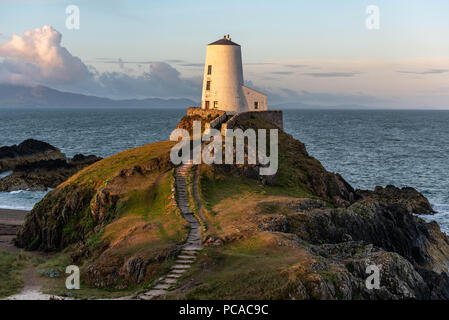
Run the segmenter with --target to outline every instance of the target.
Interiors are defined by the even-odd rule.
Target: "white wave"
[[[446,204],[431,202],[431,204],[433,208],[437,213],[436,213],[432,215],[420,215],[420,219],[421,218],[427,222],[436,221],[440,227],[441,231],[449,235],[449,204]]]
[[[31,210],[37,202],[39,202],[51,190],[45,191],[38,191],[18,190],[20,191],[4,192],[0,192],[0,208],[8,209],[27,210]]]
[[[8,176],[13,172],[11,171],[5,171],[7,172],[0,173],[0,179],[1,179]]]

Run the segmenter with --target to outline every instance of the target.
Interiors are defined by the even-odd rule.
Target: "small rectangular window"
[[[211,75],[212,71],[212,65],[208,65],[208,70],[207,74],[210,75]]]
[[[205,101],[205,109],[209,109],[210,105],[209,106],[210,102],[209,101]]]
[[[211,81],[207,81],[206,86],[206,90],[209,91],[211,86]]]
[[[259,109],[259,102],[254,102],[254,109]]]
[[[214,107],[215,109],[218,108],[218,101],[214,101]]]

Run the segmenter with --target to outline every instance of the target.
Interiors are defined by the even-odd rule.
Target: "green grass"
[[[70,258],[70,250],[65,250],[65,251],[55,254],[45,261],[37,266],[36,270],[44,270],[51,269],[58,270],[61,275],[56,278],[48,278],[42,277],[43,286],[42,287],[42,292],[46,294],[61,296],[68,296],[77,299],[92,299],[111,298],[115,298],[130,294],[135,290],[135,287],[131,287],[124,290],[113,290],[98,288],[92,286],[82,280],[82,275],[81,273],[80,290],[67,290],[65,283],[68,274],[65,274],[66,267],[73,264]],[[79,266],[82,274],[83,270],[83,266]]]
[[[168,155],[171,149],[176,143],[171,141],[163,141],[124,151],[113,156],[97,162],[76,174],[64,183],[65,184],[73,183],[87,185],[97,188],[104,184],[104,183],[118,175],[121,170],[131,168],[135,166],[144,166],[150,163],[154,159],[164,155]]]
[[[143,220],[148,221],[149,219],[148,215],[149,211],[149,206],[148,195],[151,191],[151,187],[143,189],[130,191],[124,198],[127,200],[118,203],[118,216],[122,217],[129,216],[137,216],[142,218]]]
[[[20,292],[24,285],[24,282],[22,274],[23,269],[26,263],[25,255],[20,254],[4,252],[0,252],[0,297],[4,297],[12,295]]]
[[[65,252],[60,252],[53,255],[48,259],[38,265],[37,269],[39,270],[48,269],[55,269],[61,272],[62,273],[64,273],[66,267],[72,264],[70,257],[68,253],[64,251]]]
[[[181,219],[182,219],[180,215],[176,214],[177,208],[169,206],[173,200],[171,200],[173,179],[173,171],[170,171],[162,176],[158,181],[151,195],[150,211],[151,220],[157,223],[160,229],[158,229],[163,240],[174,240],[179,243],[183,242],[186,236],[186,231],[182,228]]]
[[[289,293],[295,289],[296,285],[295,281],[286,276],[286,270],[298,261],[293,254],[286,254],[285,250],[274,250],[270,248],[261,248],[257,240],[251,240],[255,242],[245,245],[241,243],[236,246],[229,246],[225,248],[206,248],[204,253],[200,254],[199,261],[192,268],[187,277],[193,277],[198,286],[186,292],[177,294],[172,298],[208,300],[213,299],[269,299],[285,299],[289,297]]]
[[[304,189],[296,189],[286,188],[282,186],[274,186],[264,185],[259,181],[241,176],[227,175],[217,170],[214,175],[209,167],[203,166],[202,165],[200,173],[200,190],[203,202],[207,209],[210,210],[224,199],[229,198],[238,197],[249,194],[265,196],[269,195],[278,196],[292,196],[300,198],[314,198]]]

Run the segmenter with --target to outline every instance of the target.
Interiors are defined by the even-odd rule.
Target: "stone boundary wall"
[[[226,120],[227,116],[227,114],[224,114],[218,117],[214,120],[211,122],[210,123],[210,127],[213,128],[217,127],[220,124],[224,121]]]
[[[202,118],[206,118],[210,115],[212,117],[218,116],[222,116],[226,114],[226,112],[221,110],[210,109],[208,110],[197,107],[189,107],[187,110],[187,116],[191,116],[198,115],[202,117]]]
[[[272,123],[278,127],[283,130],[283,114],[281,110],[270,110],[268,111],[250,111],[239,113],[235,115],[228,121],[222,125],[221,131],[223,136],[225,135],[226,129],[233,129],[234,126],[237,120],[246,120],[252,117],[256,117]]]

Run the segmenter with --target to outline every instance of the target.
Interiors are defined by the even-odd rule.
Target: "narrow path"
[[[54,296],[54,295],[45,294],[41,292],[41,285],[42,287],[41,280],[37,272],[36,267],[32,266],[28,266],[23,272],[24,276],[24,280],[25,286],[21,292],[17,294],[4,298],[7,300],[39,300],[62,299],[66,299],[68,298]]]
[[[196,255],[203,247],[201,237],[201,226],[199,222],[192,213],[189,207],[189,198],[187,190],[187,183],[186,179],[190,173],[190,171],[193,166],[191,160],[189,163],[181,165],[176,170],[176,185],[178,205],[181,210],[183,216],[190,225],[190,232],[186,242],[183,246],[183,249],[177,259],[175,264],[167,275],[161,277],[153,288],[149,291],[139,296],[140,299],[149,300],[162,296],[175,289],[179,279],[191,266],[196,260]]]

